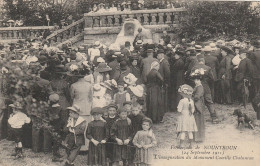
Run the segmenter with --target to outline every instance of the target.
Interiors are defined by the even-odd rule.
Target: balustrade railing
[[[186,12],[186,9],[182,8],[174,8],[172,9],[168,9],[146,10],[142,10],[126,11],[110,12],[106,12],[98,13],[100,12],[92,13],[87,13],[84,15],[86,28],[105,27],[112,27],[121,26],[126,18],[133,18],[139,20],[139,22],[143,25],[152,25],[173,24],[177,24],[183,20],[184,13]]]
[[[43,35],[44,31],[48,29],[52,31],[55,28],[52,26],[36,26],[34,27],[6,27],[0,28],[0,40],[2,40],[23,39],[32,38],[30,39],[36,38]]]
[[[66,41],[74,37],[78,36],[82,36],[82,40],[83,39],[83,35],[82,34],[84,30],[85,24],[84,18],[81,19],[69,25],[62,29],[58,30],[54,32],[46,38],[46,39],[50,41],[51,45],[57,45]]]

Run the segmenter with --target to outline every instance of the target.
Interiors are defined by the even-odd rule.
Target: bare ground
[[[174,148],[179,144],[176,131],[177,113],[171,112],[166,113],[164,119],[164,123],[154,125],[153,129],[157,139],[158,143],[157,147],[154,150],[154,154],[158,156],[163,156],[164,158],[158,159],[154,159],[153,165],[186,165],[184,166],[193,165],[207,166],[210,165],[219,165],[223,166],[228,165],[235,165],[259,166],[260,160],[260,122],[255,119],[256,115],[251,106],[249,105],[246,111],[249,116],[253,121],[255,126],[255,130],[248,129],[243,127],[240,129],[237,128],[237,117],[233,116],[232,117],[233,109],[240,107],[236,105],[220,105],[216,104],[215,106],[218,116],[222,121],[218,124],[212,124],[210,121],[210,117],[208,112],[205,113],[206,123],[206,138],[204,142],[193,146],[197,148],[183,150]],[[14,143],[3,139],[0,143],[0,166],[58,166],[64,164],[64,162],[60,163],[53,163],[51,160],[51,154],[38,153],[34,153],[29,149],[24,149],[25,158],[16,160],[10,155],[13,153]],[[202,152],[205,151],[210,151],[210,153],[216,152],[215,158],[212,160],[192,160],[186,159],[187,154],[181,154],[184,152],[188,153],[191,158],[195,156],[191,153],[196,151]],[[223,150],[205,150],[204,147],[208,145],[233,146],[237,146],[237,150],[226,150],[223,155],[217,153],[223,153]],[[229,160],[226,158],[220,159],[216,159],[216,156],[223,157],[232,156],[241,156],[254,157],[254,160]],[[87,155],[79,155],[74,164],[79,166],[83,165],[87,165]],[[171,159],[166,157],[175,157],[184,155],[185,159]],[[62,151],[65,161],[65,153]],[[208,155],[199,155],[203,157]]]

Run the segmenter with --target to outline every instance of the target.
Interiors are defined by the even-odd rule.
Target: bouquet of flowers
[[[202,79],[205,74],[205,72],[206,70],[202,68],[198,68],[200,69],[195,69],[192,73],[191,71],[190,77],[193,79]]]

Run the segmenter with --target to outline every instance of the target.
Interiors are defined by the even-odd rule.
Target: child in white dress
[[[185,84],[181,86],[178,91],[183,98],[180,100],[177,108],[178,112],[182,113],[181,114],[178,121],[177,128],[178,135],[180,136],[180,146],[179,144],[178,148],[184,148],[183,144],[185,139],[185,135],[186,133],[188,134],[189,142],[189,146],[190,150],[192,148],[193,136],[193,132],[198,132],[194,116],[193,115],[195,108],[193,100],[191,99],[193,91],[192,87],[191,87],[188,85]]]

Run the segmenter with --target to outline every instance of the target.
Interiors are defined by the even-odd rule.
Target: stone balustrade
[[[183,20],[183,16],[186,11],[185,9],[181,8],[175,8],[171,9],[167,9],[145,10],[124,11],[112,12],[103,12],[87,13],[84,15],[85,19],[85,28],[106,27],[114,27],[121,26],[126,18],[133,18],[139,20],[139,22],[143,25],[150,25],[177,24],[181,21]]]
[[[50,41],[51,45],[56,46],[61,44],[74,37],[80,36],[79,37],[79,38],[81,37],[83,41],[83,35],[82,35],[84,30],[85,24],[84,18],[81,19],[71,24],[62,29],[58,30],[54,32],[46,38],[46,39]],[[72,42],[71,44],[73,44]]]
[[[48,29],[52,31],[55,28],[52,26],[37,26],[33,27],[0,27],[0,40],[19,40],[23,39],[32,38],[30,39],[36,38],[43,35],[44,31]]]

